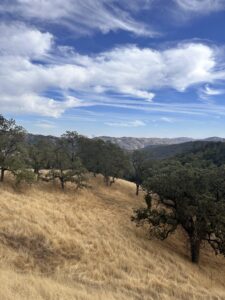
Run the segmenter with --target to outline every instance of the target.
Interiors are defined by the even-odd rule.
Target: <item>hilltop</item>
[[[59,187],[48,183],[41,183],[32,187],[24,188],[22,193],[14,191],[9,181],[1,187],[0,206],[0,276],[1,280],[0,299],[5,300],[44,300],[54,299],[73,300],[106,299],[113,300],[138,299],[225,299],[225,262],[224,258],[214,256],[207,247],[203,251],[199,267],[194,265],[189,260],[187,247],[184,243],[181,232],[162,242],[154,240],[149,240],[145,228],[137,228],[130,220],[132,209],[144,205],[143,194],[136,198],[134,184],[119,179],[111,188],[106,188],[103,184],[101,176],[90,180],[92,188],[75,193],[73,187],[67,187],[66,191],[62,192]]]

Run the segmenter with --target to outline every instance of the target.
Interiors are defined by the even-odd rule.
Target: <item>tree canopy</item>
[[[6,170],[13,170],[19,165],[17,164],[22,164],[23,157],[22,153],[24,149],[23,150],[22,144],[24,140],[25,135],[25,131],[23,127],[17,125],[15,121],[12,119],[6,120],[1,114],[0,116],[0,166],[1,172],[0,181],[2,182],[4,179],[4,175]]]
[[[194,167],[190,164],[183,165],[177,161],[158,168],[150,178],[146,179],[143,185],[147,193],[146,196],[147,208],[139,208],[131,219],[140,225],[147,222],[150,226],[150,233],[154,235],[161,240],[165,239],[176,230],[179,225],[182,228],[188,237],[191,253],[191,258],[193,262],[197,263],[199,259],[200,248],[203,242],[208,242],[215,252],[225,255],[225,185],[223,180],[225,173],[225,167],[218,168],[214,167],[206,169]],[[158,197],[152,195],[156,193]]]

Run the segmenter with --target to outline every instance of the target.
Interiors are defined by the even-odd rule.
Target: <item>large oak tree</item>
[[[182,228],[188,239],[190,247],[191,259],[193,263],[198,263],[202,244],[206,241],[212,247],[216,254],[220,253],[225,255],[225,186],[224,182],[225,176],[225,168],[212,167],[206,169],[194,167],[191,164],[183,165],[178,162],[174,162],[167,165],[161,165],[154,173],[152,177],[147,179],[143,185],[146,192],[146,198],[147,208],[139,208],[131,219],[140,225],[147,222],[150,226],[150,233],[162,240],[164,240],[178,228],[178,226]]]

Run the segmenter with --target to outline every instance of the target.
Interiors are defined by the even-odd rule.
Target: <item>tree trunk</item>
[[[60,178],[61,186],[62,190],[66,189],[65,188],[65,184],[63,178]]]
[[[110,185],[110,180],[109,176],[104,176],[104,181],[107,187],[108,186]]]
[[[191,258],[192,262],[198,264],[200,255],[200,249],[201,241],[195,237],[190,237],[190,242]]]
[[[40,177],[39,169],[37,168],[35,168],[34,171],[35,175],[37,175],[37,181],[39,181]]]
[[[1,171],[0,182],[3,182],[4,180],[5,169],[3,168],[1,168]]]
[[[37,176],[39,173],[39,169],[35,167],[34,170],[34,172]]]
[[[136,196],[140,195],[139,194],[139,189],[140,185],[138,184],[136,184]]]

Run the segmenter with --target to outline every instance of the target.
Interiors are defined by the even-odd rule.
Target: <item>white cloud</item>
[[[217,89],[210,87],[208,84],[204,86],[205,87],[199,89],[198,93],[200,98],[204,100],[206,100],[210,102],[212,102],[214,97],[217,96],[224,94],[225,94],[225,90],[223,89]]]
[[[216,89],[212,88],[208,85],[206,85],[203,91],[204,93],[205,94],[209,96],[213,96],[220,95],[225,93],[225,90],[221,89]]]
[[[122,92],[126,94],[127,92],[128,96],[131,95],[135,97],[140,98],[146,99],[146,101],[151,102],[152,102],[152,101],[155,96],[155,94],[154,93],[142,90],[138,90],[133,88],[130,86],[126,86],[122,88],[121,91]]]
[[[163,50],[156,50],[149,48],[139,48],[133,45],[115,48],[110,51],[100,53],[94,56],[80,55],[70,48],[56,48],[52,34],[41,32],[34,28],[29,28],[22,24],[17,24],[0,25],[0,103],[2,111],[12,111],[20,113],[33,113],[41,115],[57,117],[67,109],[74,107],[100,104],[105,105],[116,105],[118,100],[120,107],[124,102],[124,105],[137,104],[138,99],[143,106],[143,100],[151,102],[159,90],[163,88],[172,88],[178,91],[182,92],[192,85],[207,84],[225,79],[225,70],[217,70],[217,52],[215,48],[199,43],[187,43]],[[51,90],[59,90],[60,99],[52,95]],[[107,103],[107,96],[113,94],[114,98],[110,96]],[[40,63],[34,63],[34,58]],[[100,99],[103,95],[105,100]]]
[[[179,6],[181,9],[187,12],[191,12],[201,14],[213,12],[223,10],[225,9],[225,1],[223,0],[174,0]]]
[[[74,55],[73,60],[73,65],[63,65],[54,67],[52,70],[59,82],[65,84],[65,72],[67,75],[67,85],[73,84],[74,88],[82,90],[93,90],[93,87],[97,87],[96,92],[107,91],[111,91],[131,96],[148,100],[152,100],[155,94],[150,91],[157,89],[168,87],[173,88],[179,91],[183,91],[193,84],[212,82],[218,78],[224,77],[224,71],[216,72],[216,57],[214,49],[201,43],[186,43],[170,49],[159,51],[154,50],[150,48],[139,48],[135,46],[129,46],[116,48],[108,52],[101,53],[93,57],[83,57]]]
[[[135,121],[119,122],[106,122],[105,124],[109,126],[116,127],[141,127],[146,125],[143,121],[139,120],[133,120]]]
[[[140,22],[136,21],[132,16],[132,14],[142,9],[144,9],[150,5],[151,1],[147,0],[132,0],[131,4],[127,5],[127,1],[123,0],[45,0],[12,0],[8,1],[3,1],[0,5],[0,12],[5,12],[12,13],[16,17],[24,18],[25,20],[42,21],[49,23],[55,23],[61,26],[63,25],[76,32],[79,34],[88,34],[94,30],[98,30],[104,33],[111,31],[122,30],[128,31],[138,35],[153,35],[156,33],[147,26]]]
[[[82,105],[79,99],[67,96],[63,101],[57,101],[53,99],[39,96],[35,94],[29,93],[31,94],[12,95],[8,94],[10,95],[1,94],[0,104],[1,106],[1,112],[5,112],[24,113],[30,114],[30,113],[39,115],[44,116],[59,117],[66,110],[70,108],[83,106]]]
[[[2,55],[27,56],[31,58],[39,57],[45,55],[51,48],[53,41],[53,36],[49,33],[43,33],[38,30],[34,28],[30,28],[21,23],[17,23],[7,24],[2,23],[0,26],[0,54]]]
[[[174,123],[174,119],[169,117],[161,117],[160,120],[164,122],[170,123]]]

